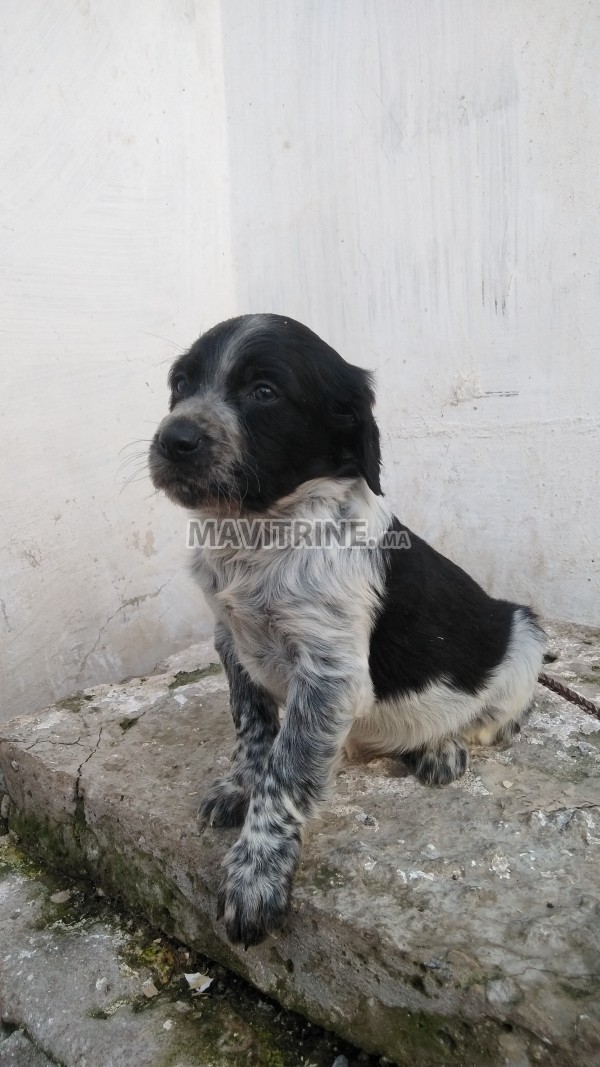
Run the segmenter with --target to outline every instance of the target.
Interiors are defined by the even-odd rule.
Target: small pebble
[[[377,824],[375,818],[371,815],[361,811],[355,814],[356,821],[360,822],[366,826],[376,826]]]
[[[173,1026],[173,1023],[171,1019],[167,1019],[163,1024],[163,1028],[166,1030],[171,1030]]]
[[[71,895],[71,890],[64,890],[55,893],[50,896],[51,902],[57,904],[64,904],[70,899]]]
[[[506,789],[510,789],[511,788],[513,784],[512,782],[508,780],[504,780],[502,783],[503,785]]]
[[[333,1061],[332,1067],[349,1067],[349,1062],[346,1056],[340,1055]]]
[[[146,998],[150,999],[158,995],[158,990],[151,979],[147,979],[142,986],[142,990]]]

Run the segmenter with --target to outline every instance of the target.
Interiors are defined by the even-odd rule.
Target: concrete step
[[[13,835],[0,836],[0,1067],[234,1067],[267,1064],[277,1067],[331,1067],[335,1063],[349,1067],[376,1067],[379,1061],[367,1057],[363,1065],[359,1051],[266,1000],[237,976],[154,931],[136,917],[120,914],[113,902],[89,886],[36,867],[14,844]]]
[[[287,926],[262,945],[247,952],[229,945],[215,916],[220,861],[236,834],[209,829],[200,834],[194,818],[199,800],[213,776],[226,770],[233,739],[224,677],[204,645],[169,663],[164,674],[86,691],[30,719],[16,719],[2,727],[0,771],[4,777],[2,811],[20,840],[61,872],[85,876],[176,939],[238,973],[269,996],[367,1050],[402,1064],[575,1064],[599,1062],[600,1036],[600,723],[541,688],[526,726],[509,748],[476,751],[467,777],[442,790],[424,788],[391,759],[341,765],[328,805],[309,830]],[[596,701],[600,696],[600,635],[564,626],[551,634],[560,657],[550,670]]]

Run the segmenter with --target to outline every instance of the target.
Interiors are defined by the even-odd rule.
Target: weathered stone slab
[[[39,1051],[22,1031],[18,1030],[3,1039],[0,1033],[0,1062],[3,1067],[52,1067],[52,1063],[43,1053]]]
[[[188,1067],[299,1067],[331,1067],[334,1062],[355,1066],[359,1053],[341,1040],[278,1008],[232,973],[164,937],[146,925],[120,913],[113,903],[83,883],[69,881],[27,860],[8,833],[0,837],[0,1067]],[[377,1067],[377,1060],[369,1057],[363,1067]]]
[[[36,717],[6,724],[0,746],[0,768],[10,800],[10,826],[52,864],[87,876],[144,912],[156,925],[238,972],[278,1000],[362,1046],[400,1063],[481,1065],[486,1062],[575,1064],[600,1062],[600,723],[540,688],[528,725],[508,749],[477,751],[467,778],[442,790],[426,789],[391,760],[341,766],[329,805],[310,828],[294,893],[292,914],[284,930],[248,953],[230,946],[214,916],[220,861],[235,834],[196,828],[195,810],[207,783],[227,766],[232,740],[224,676],[214,667],[194,677],[174,672],[207,660],[205,648],[155,678],[91,690]],[[594,700],[600,698],[599,634],[564,628],[553,637],[561,658],[550,669]]]

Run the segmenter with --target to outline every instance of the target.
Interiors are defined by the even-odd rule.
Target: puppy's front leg
[[[236,729],[236,740],[229,772],[213,782],[200,807],[200,818],[202,822],[217,826],[238,826],[243,823],[252,790],[263,774],[268,755],[279,728],[279,718],[277,704],[264,690],[253,682],[238,660],[232,635],[226,625],[218,622],[215,632],[215,647],[222,661],[229,683],[231,710]]]
[[[299,677],[290,687],[284,723],[270,753],[264,775],[253,791],[248,812],[241,835],[224,860],[225,875],[219,897],[218,915],[223,917],[229,939],[249,946],[260,942],[282,922],[288,910],[293,877],[300,858],[302,828],[324,798],[337,758],[350,727],[355,708],[370,690],[368,671],[352,678],[328,674],[325,666],[320,677],[316,672]]]

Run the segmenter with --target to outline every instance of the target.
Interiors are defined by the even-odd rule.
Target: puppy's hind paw
[[[249,798],[244,789],[230,778],[222,777],[215,780],[210,787],[200,806],[198,815],[201,825],[205,826],[226,827],[241,826],[245,818],[249,802]]]
[[[521,726],[518,718],[510,719],[499,726],[497,717],[493,713],[489,713],[476,720],[462,732],[463,739],[468,742],[479,745],[505,745],[510,744],[514,737],[520,733]]]
[[[468,749],[465,743],[458,739],[450,738],[433,747],[419,750],[408,753],[403,758],[411,770],[422,784],[434,786],[443,786],[463,776],[467,769],[469,761]]]

